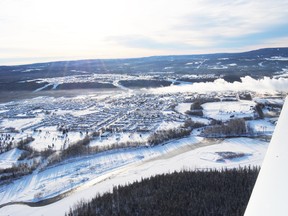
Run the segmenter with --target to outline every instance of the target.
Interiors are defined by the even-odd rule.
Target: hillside
[[[153,75],[158,74],[158,78],[167,73],[178,74],[194,74],[196,75],[213,74],[217,76],[233,75],[239,77],[248,75],[255,78],[260,78],[264,76],[270,77],[274,74],[282,71],[282,69],[287,67],[288,48],[267,48],[248,52],[238,53],[224,53],[216,54],[165,56],[156,56],[139,58],[123,59],[98,59],[71,61],[65,61],[42,63],[14,66],[0,66],[0,74],[1,78],[0,85],[0,91],[9,90],[31,90],[31,83],[28,84],[24,81],[31,80],[35,80],[32,84],[37,85],[37,78],[38,79],[73,76],[85,76],[93,74],[125,74],[136,75],[149,73]],[[95,88],[103,88],[101,86]],[[37,89],[37,86],[33,89]]]

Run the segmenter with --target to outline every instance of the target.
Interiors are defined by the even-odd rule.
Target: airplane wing
[[[247,207],[245,212],[245,216],[270,216],[274,215],[277,216],[288,215],[288,96],[287,96],[275,129],[259,174],[251,196]]]

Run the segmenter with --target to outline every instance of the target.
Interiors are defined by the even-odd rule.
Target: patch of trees
[[[26,147],[26,145],[35,140],[33,137],[29,136],[25,138],[20,140],[17,144],[18,148],[21,149],[25,149]]]
[[[185,114],[190,115],[203,116],[203,111],[202,111],[203,109],[201,105],[203,104],[198,100],[197,100],[193,102],[190,107],[190,110],[187,110],[185,113]]]
[[[13,145],[14,138],[13,136],[12,138],[10,134],[1,134],[0,139],[0,153],[3,153],[8,151],[12,149]]]
[[[13,166],[9,168],[4,169],[0,169],[0,180],[3,180],[2,184],[3,183],[20,177],[31,173],[39,166],[40,162],[41,161],[34,159],[37,157],[41,157],[42,159],[47,158],[52,155],[56,151],[51,148],[46,149],[42,151],[38,151],[28,145],[26,145],[35,140],[34,139],[33,137],[28,136],[27,138],[22,139],[14,145],[14,147],[19,149],[23,151],[22,152],[19,158],[17,163],[13,164]],[[30,162],[28,161],[22,161],[25,160],[31,160]]]
[[[201,135],[207,137],[228,137],[239,136],[243,135],[247,133],[246,128],[245,120],[243,119],[232,119],[227,122],[222,122],[219,124],[214,125],[209,127],[207,127],[202,131]]]
[[[247,156],[251,156],[251,154],[247,154],[240,152],[232,152],[228,151],[226,152],[216,152],[216,154],[217,154],[222,158],[217,159],[217,162],[225,162],[225,160],[231,160],[244,157]]]
[[[1,184],[5,184],[5,183],[18,178],[25,175],[32,173],[37,167],[39,164],[34,160],[32,164],[25,163],[13,164],[13,166],[9,168],[1,169],[0,170],[0,182]]]
[[[93,147],[89,146],[91,139],[87,134],[84,138],[84,139],[77,141],[76,143],[69,146],[61,152],[61,157],[64,159],[72,157],[84,155],[106,151],[114,149],[118,149],[132,147],[136,147],[144,145],[144,143],[140,142],[132,142],[126,141],[128,142],[117,143],[110,145],[103,146],[99,147],[100,146],[95,146]]]
[[[47,156],[47,151],[45,150],[40,152],[35,150],[35,149],[28,145],[26,145],[35,140],[33,137],[27,137],[24,139],[20,140],[18,144],[17,143],[18,149],[19,149],[23,151],[18,159],[20,161],[26,159],[30,159],[34,157],[40,156],[44,156],[45,158],[49,156],[48,154]]]
[[[14,82],[4,83],[0,83],[0,90],[1,92],[6,91],[33,91],[44,86],[44,85],[48,84],[47,82],[41,83],[37,83],[37,81],[31,81],[29,82]]]
[[[77,141],[76,143],[69,146],[61,152],[62,157],[66,158],[80,155],[87,154],[88,152],[88,147],[85,147],[90,143],[90,139],[88,135],[87,134],[84,138],[84,139]]]
[[[205,126],[204,124],[197,122],[192,121],[191,119],[187,119],[182,127],[178,128],[168,129],[170,130],[161,130],[157,131],[149,136],[148,139],[148,144],[151,145],[158,145],[170,140],[182,138],[190,135],[191,131],[196,128],[199,128]]]
[[[18,149],[23,150],[23,151],[19,158],[17,159],[20,161],[26,159],[30,159],[41,156],[41,157],[46,158],[47,158],[52,155],[52,154],[56,152],[56,151],[51,148],[48,148],[41,151],[38,151],[31,147],[31,146],[26,145]]]
[[[120,149],[134,147],[144,146],[147,143],[141,142],[128,142],[130,141],[119,143],[115,143],[111,145],[99,146],[89,146],[89,144],[92,138],[87,135],[83,138],[85,139],[80,140],[75,143],[70,145],[65,149],[58,153],[60,154],[55,154],[50,157],[49,156],[48,163],[50,165],[54,165],[52,164],[58,163],[64,160],[69,158],[81,156],[93,154],[102,152],[116,149]]]
[[[266,106],[270,107],[276,109],[274,108],[278,108],[282,109],[283,105],[282,103],[275,103],[267,101],[258,101],[257,104],[264,106],[262,107]],[[280,99],[284,97],[277,98],[279,97],[271,97],[271,99]],[[284,96],[285,98],[285,95]]]
[[[205,82],[213,82],[218,78],[213,77],[209,78],[205,78],[199,77],[201,78],[183,78],[177,79],[177,81],[181,81],[194,83]]]
[[[190,107],[190,110],[187,110],[185,113],[188,115],[190,115],[203,116],[203,107],[201,105],[205,103],[212,102],[217,102],[221,100],[218,98],[198,98],[196,99],[195,99],[192,103]]]
[[[250,93],[247,93],[243,92],[245,93],[240,93],[239,95],[239,99],[242,100],[247,100],[251,101],[252,99],[252,97]]]
[[[241,77],[242,76],[231,74],[227,75],[224,75],[223,78],[225,81],[232,83],[236,81],[238,82],[242,82]]]
[[[206,126],[205,124],[198,122],[192,121],[191,119],[187,119],[186,121],[185,119],[184,126],[183,124],[184,128],[189,128],[194,129]]]
[[[123,80],[119,81],[120,84],[126,87],[135,87],[135,88],[139,87],[143,88],[156,87],[166,86],[170,86],[172,83],[171,81],[161,80],[157,80],[153,79],[155,80]]]
[[[49,154],[48,163],[50,165],[61,162],[62,161],[69,158],[79,156],[87,155],[92,152],[91,151],[90,147],[88,145],[90,142],[91,141],[89,136],[87,134],[83,139],[79,140],[75,143],[71,144],[66,148],[57,154],[51,155],[53,154]],[[48,151],[54,153],[55,151],[51,149],[47,149]]]
[[[256,104],[255,109],[259,116],[259,118],[263,119],[264,118],[264,114],[262,109],[264,108],[264,105],[258,104]]]
[[[81,83],[78,82],[74,83],[64,83],[57,86],[56,90],[63,90],[80,89],[86,89],[103,88],[115,88],[117,87],[110,83],[88,82],[85,82]]]
[[[15,142],[15,141],[14,137],[9,134],[1,134],[0,141],[0,153],[3,153],[9,151],[14,148],[18,148],[17,147],[22,150],[23,149],[27,146],[27,144],[35,140],[34,139],[34,138],[30,136],[26,137],[27,138],[22,139],[18,142]]]
[[[233,159],[243,157],[247,154],[241,152],[239,153],[232,152],[226,151],[228,152],[215,152],[224,159]]]
[[[89,202],[82,201],[70,208],[66,216],[119,215],[164,215],[168,216],[173,215],[216,215],[243,216],[258,174],[260,168],[247,168],[243,168],[219,171],[215,170],[205,171],[184,171],[177,173],[157,175],[125,186],[114,187],[112,193],[106,193],[102,195],[98,195]]]
[[[203,110],[202,105],[201,107],[202,103],[200,100],[197,100],[193,102],[190,107],[190,110]]]
[[[166,141],[173,139],[180,138],[190,135],[190,134],[192,130],[191,128],[175,128],[177,129],[161,130],[157,131],[148,137],[148,144],[153,145],[158,145]]]

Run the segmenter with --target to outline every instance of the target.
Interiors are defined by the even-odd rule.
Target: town
[[[249,104],[241,104],[248,109],[237,113],[239,108],[233,107],[230,111],[220,107],[219,106],[218,115],[225,116],[224,121],[234,118],[245,117],[246,121],[269,117],[270,122],[275,122],[280,112],[284,97],[280,95],[272,100],[272,104],[266,104],[260,104],[263,99],[256,101],[252,101],[252,97],[258,97],[252,92],[212,92],[208,94],[190,93],[160,94],[154,94],[147,92],[136,91],[138,92],[128,94],[122,92],[106,95],[100,95],[96,93],[93,95],[70,97],[61,97],[57,98],[49,97],[37,97],[32,99],[19,101],[14,101],[0,105],[0,130],[2,137],[6,136],[1,141],[1,152],[7,151],[17,146],[20,141],[28,137],[33,137],[33,141],[29,145],[38,150],[42,151],[48,148],[62,149],[74,143],[86,134],[94,135],[95,140],[102,141],[116,134],[130,134],[137,134],[142,142],[147,142],[147,137],[156,131],[174,128],[184,125],[185,121],[190,120],[200,123],[204,126],[210,125],[212,120],[220,120],[200,110],[200,115],[197,108],[193,110],[191,105],[196,101],[202,101],[201,103],[205,108],[205,102],[223,104],[228,102],[235,103],[238,101],[250,101]],[[119,135],[114,142],[121,142]],[[263,115],[263,111],[267,113],[269,108],[270,114]],[[268,127],[264,125],[261,131]],[[53,130],[54,137],[50,134]],[[278,100],[278,104],[273,103]],[[6,138],[8,134],[10,139]],[[42,135],[39,136],[40,131]]]

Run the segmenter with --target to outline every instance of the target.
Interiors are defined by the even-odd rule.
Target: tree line
[[[247,132],[246,124],[244,119],[240,118],[242,119],[232,119],[227,122],[221,122],[217,124],[207,127],[202,131],[201,135],[207,137],[228,137],[245,135]]]
[[[170,129],[163,130],[159,130],[155,132],[148,137],[148,144],[152,146],[154,145],[158,145],[170,140],[175,139],[183,138],[184,137],[189,136],[193,129],[199,128],[205,126],[204,124],[197,122],[195,122],[190,119],[186,119],[184,123],[181,127]]]
[[[256,167],[247,167],[245,168],[219,170],[201,171],[187,171],[175,172],[171,174],[163,174],[152,177],[124,186],[114,187],[112,192],[106,193],[102,195],[98,195],[89,202],[81,201],[74,205],[65,215],[70,216],[113,215],[165,215],[169,216],[174,215],[189,215],[193,216],[204,215],[225,215],[234,216],[243,215],[260,169]]]

